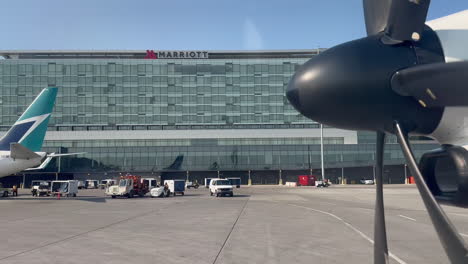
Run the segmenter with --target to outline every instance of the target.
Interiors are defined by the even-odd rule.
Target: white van
[[[143,178],[142,177],[141,182],[147,185],[150,190],[156,187],[157,187],[157,180],[154,178]]]
[[[216,197],[227,195],[233,196],[233,186],[231,185],[229,180],[227,179],[215,178],[217,179],[211,179],[209,186],[210,196],[216,195]]]

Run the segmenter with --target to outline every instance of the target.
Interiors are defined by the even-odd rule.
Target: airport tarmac
[[[205,188],[187,190],[186,195],[167,198],[152,198],[115,199],[105,198],[103,190],[80,190],[77,198],[33,198],[28,190],[21,190],[20,196],[13,198],[0,198],[0,233],[3,242],[0,246],[0,263],[180,263],[341,263],[352,264],[373,263],[373,243],[374,186],[348,185],[320,189],[312,187],[254,186],[235,189],[235,197],[211,197]],[[447,259],[420,199],[414,185],[386,185],[384,188],[389,246],[392,256],[389,263],[449,263]],[[468,209],[445,207],[448,214],[464,238],[468,241]]]

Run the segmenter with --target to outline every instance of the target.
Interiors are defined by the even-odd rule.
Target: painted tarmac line
[[[461,216],[464,217],[468,217],[468,214],[453,213],[448,213],[451,215]]]
[[[409,220],[414,221],[416,222],[417,220],[410,217],[409,217],[402,215],[398,215],[399,217],[404,218]]]
[[[305,209],[313,211],[327,215],[332,217],[343,223],[345,225],[354,231],[362,237],[373,245],[374,241],[358,229],[352,225],[341,218],[331,213],[324,211],[303,206],[292,204],[288,204],[288,205]],[[393,259],[400,264],[408,264],[405,262],[401,259],[391,252],[389,250],[389,256]]]
[[[461,236],[468,237],[468,235],[463,233],[459,233]]]

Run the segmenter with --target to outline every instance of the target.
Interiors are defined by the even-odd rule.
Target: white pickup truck
[[[209,188],[210,194],[211,196],[216,195],[216,197],[227,195],[233,196],[233,187],[228,179],[221,179],[218,178],[210,180]]]

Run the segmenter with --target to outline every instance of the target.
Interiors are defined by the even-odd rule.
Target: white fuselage
[[[20,172],[27,169],[39,166],[44,158],[48,153],[42,152],[36,152],[40,157],[29,159],[15,159],[11,158],[10,151],[0,151],[0,177],[3,177]]]
[[[468,49],[465,48],[468,43],[468,10],[427,22],[426,24],[432,28],[436,33],[442,45],[446,63],[461,61],[468,61]],[[468,147],[468,107],[461,106],[463,107],[445,107],[440,123],[430,136],[436,140],[441,144],[450,144]]]

